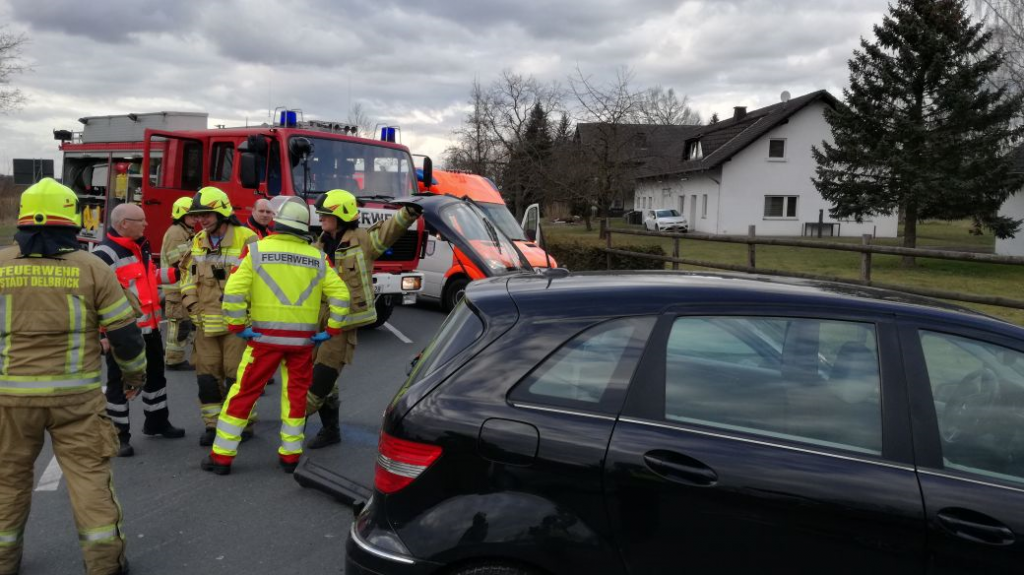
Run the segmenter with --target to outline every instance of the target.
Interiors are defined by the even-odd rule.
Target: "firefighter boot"
[[[319,410],[322,427],[314,439],[307,444],[308,449],[318,449],[341,442],[340,426],[339,401],[336,396],[328,396]]]
[[[217,475],[226,475],[230,474],[231,468],[231,464],[222,464],[216,462],[209,456],[201,462],[201,469],[205,471],[211,472]]]
[[[130,434],[125,431],[119,431],[118,435],[119,443],[119,450],[117,454],[118,457],[132,457],[134,454],[134,448],[129,444]]]
[[[200,437],[199,441],[199,445],[204,447],[208,447],[212,446],[216,436],[216,429],[208,427]]]

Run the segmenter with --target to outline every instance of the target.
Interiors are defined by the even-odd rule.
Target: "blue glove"
[[[332,337],[327,331],[322,331],[310,337],[310,338],[315,344],[319,344],[330,339]]]
[[[243,331],[236,334],[239,337],[246,340],[250,340],[260,338],[263,334],[256,332],[250,327],[246,327]]]

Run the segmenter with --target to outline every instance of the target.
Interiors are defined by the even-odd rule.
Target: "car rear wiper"
[[[357,199],[364,200],[378,200],[383,201],[390,202],[395,200],[395,196],[378,194],[372,195],[361,195],[357,196]]]

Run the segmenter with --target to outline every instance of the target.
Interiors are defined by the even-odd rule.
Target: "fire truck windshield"
[[[302,136],[312,144],[312,152],[308,154],[305,162],[299,157],[291,155],[293,186],[296,194],[317,195],[333,189],[344,189],[359,197],[382,196],[393,198],[412,195],[416,191],[412,159],[407,151],[359,142]]]

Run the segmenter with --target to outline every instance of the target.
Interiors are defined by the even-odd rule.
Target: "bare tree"
[[[493,103],[477,79],[472,84],[470,100],[471,109],[467,115],[463,125],[453,131],[456,143],[445,150],[445,167],[449,169],[458,169],[489,177],[493,180],[497,177],[495,142],[490,130],[490,120]]]
[[[13,76],[26,72],[31,69],[21,58],[22,49],[29,39],[23,34],[16,34],[8,32],[5,28],[0,28],[0,114],[4,114],[17,109],[25,102],[25,95],[17,88],[9,88]]]
[[[1007,84],[1015,91],[1024,91],[1024,0],[974,0],[975,14],[992,33],[992,40],[987,51],[1002,50],[1004,60],[999,74],[993,76],[992,81],[1000,85]]]
[[[357,135],[361,137],[368,138],[374,137],[373,130],[374,132],[375,121],[369,117],[361,103],[357,102],[350,107],[346,121],[349,125],[357,128]]]
[[[672,88],[665,89],[661,86],[656,86],[648,89],[640,95],[639,110],[641,123],[663,125],[700,125],[702,121],[700,114],[692,109],[689,104],[689,98],[685,95],[680,99]]]

